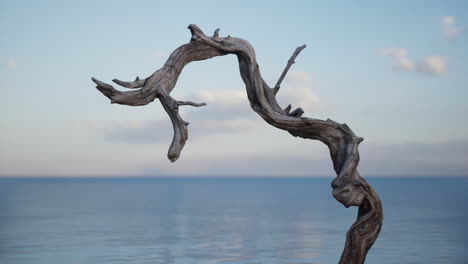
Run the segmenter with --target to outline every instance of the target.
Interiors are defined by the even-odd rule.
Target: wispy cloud
[[[456,21],[454,16],[445,16],[441,18],[441,23],[444,35],[447,39],[452,40],[456,39],[462,32],[463,31],[462,28],[461,28],[456,25]]]
[[[379,54],[384,56],[388,56],[393,58],[396,60],[396,64],[393,67],[394,70],[399,71],[407,71],[405,72],[414,71],[415,69],[415,64],[411,61],[408,58],[406,49],[402,48],[385,48],[378,51]]]
[[[427,56],[422,59],[417,65],[416,69],[420,72],[425,73],[436,75],[442,75],[447,73],[446,67],[447,63],[447,58],[446,58],[442,56]]]
[[[191,140],[216,134],[244,132],[262,128],[264,125],[257,115],[253,111],[250,106],[245,89],[234,90],[218,91],[202,90],[190,95],[182,96],[178,100],[189,100],[197,102],[206,102],[207,106],[200,108],[195,108],[187,107],[181,108],[181,115],[183,119],[191,123],[189,126],[189,134]],[[107,125],[106,128],[98,127],[99,130],[104,132],[106,138],[113,141],[120,141],[130,143],[141,143],[170,142],[172,135],[171,123],[169,119],[162,119],[143,122],[114,122]],[[290,104],[294,107],[301,107],[307,111],[316,108],[320,98],[311,90],[312,79],[310,74],[303,72],[291,72],[289,77],[285,78],[285,84],[277,96],[279,98],[280,104],[284,107]]]
[[[447,65],[448,61],[446,57],[442,56],[435,56],[437,55],[423,57],[421,60],[414,62],[408,58],[408,53],[406,49],[402,48],[385,48],[378,51],[379,55],[387,56],[392,58],[396,61],[392,68],[396,71],[407,72],[416,72],[428,74],[433,75],[443,75],[447,73]]]
[[[216,134],[251,131],[261,126],[261,121],[256,118],[249,105],[245,92],[241,90],[236,91],[201,91],[194,94],[177,98],[183,100],[191,100],[197,102],[206,102],[207,106],[199,108],[183,107],[180,109],[182,118],[190,123],[188,128],[190,140],[192,140]],[[112,141],[118,141],[130,143],[156,143],[160,142],[167,143],[171,140],[173,131],[169,118],[164,119],[135,122],[112,122],[104,126],[94,127],[104,132],[105,138]]]
[[[276,97],[279,103],[283,108],[290,104],[294,107],[301,107],[307,112],[318,108],[319,106],[320,98],[313,90],[314,83],[311,74],[303,71],[290,71],[286,77],[279,92]],[[188,97],[189,98],[195,98],[196,101],[202,101],[217,108],[218,113],[223,115],[223,118],[229,118],[233,116],[245,116],[247,112],[251,114],[252,110],[250,108],[246,92],[243,88],[238,90],[217,91],[203,90],[198,92]]]
[[[115,123],[117,122],[107,124],[106,128],[102,129],[107,140],[136,144],[159,143],[169,143],[171,142],[173,130],[169,119],[161,119],[142,122],[136,125],[122,122]],[[224,120],[209,118],[203,119],[202,116],[200,118],[190,119],[184,118],[192,123],[188,126],[189,132],[189,136],[191,140],[197,139],[215,134],[230,133],[244,131],[249,131],[258,127],[260,123],[259,120],[254,120],[242,118]]]
[[[238,155],[229,152],[221,153],[215,157],[196,156],[178,161],[178,166],[173,166],[167,161],[151,161],[142,173],[153,176],[163,175],[206,176],[325,176],[336,177],[326,148],[318,142],[313,142],[317,144],[310,144],[311,150],[320,154],[312,158],[310,154],[298,153],[284,155],[284,149],[265,154]],[[450,141],[448,142],[434,142],[430,143],[410,142],[398,144],[388,143],[383,144],[363,143],[360,148],[361,155],[360,170],[365,176],[465,176],[468,169],[468,141]]]
[[[278,102],[284,106],[291,104],[293,108],[296,107],[300,107],[305,110],[306,113],[319,108],[320,99],[313,89],[315,85],[311,74],[307,72],[301,71],[290,71],[286,77],[283,86],[277,95]]]
[[[17,63],[16,59],[11,58],[7,60],[6,64],[6,68],[11,70],[16,68],[17,67]]]

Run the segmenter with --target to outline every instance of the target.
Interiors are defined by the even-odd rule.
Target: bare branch
[[[92,76],[92,81],[97,84],[96,88],[107,97],[111,100],[111,103],[115,103],[114,97],[115,95],[120,93],[120,91],[116,90],[113,86],[106,83],[102,82],[97,79],[93,77]]]
[[[196,103],[189,101],[177,101],[177,105],[181,106],[184,105],[188,105],[196,107],[206,106],[206,103],[202,102],[204,103]]]
[[[165,110],[168,114],[171,120],[173,127],[174,134],[172,142],[169,148],[167,156],[171,162],[175,162],[180,156],[180,153],[185,144],[185,143],[188,138],[188,132],[187,127],[189,123],[183,120],[180,116],[178,112],[179,102],[174,99],[164,91],[160,91],[159,99]]]
[[[138,88],[140,88],[144,86],[146,79],[140,80],[138,76],[137,76],[135,80],[136,81],[131,82],[127,82],[116,79],[111,80],[113,81],[113,82],[118,84],[124,87],[133,89]]]
[[[291,66],[295,63],[295,59],[299,54],[306,46],[305,44],[297,48],[296,49],[289,60],[286,66],[276,84],[273,89],[273,93],[276,95],[280,88],[281,83],[285,77]]]
[[[299,107],[300,108],[296,108],[295,110],[288,114],[289,116],[300,117],[303,115],[304,111],[303,109]]]
[[[214,33],[213,36],[213,38],[218,38],[219,37],[219,33],[220,29],[218,28],[217,28]]]
[[[289,115],[291,108],[291,104],[289,104],[283,111],[286,112],[284,113]]]
[[[110,99],[112,104],[116,103],[119,104],[133,106],[139,106],[146,105],[151,102],[155,99],[157,95],[156,91],[152,90],[146,91],[141,90],[129,91],[124,92],[117,90],[111,85],[98,80],[94,78],[91,80],[97,84],[96,88],[107,97]]]

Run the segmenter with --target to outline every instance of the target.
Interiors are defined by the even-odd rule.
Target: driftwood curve
[[[364,263],[367,253],[377,238],[380,231],[383,219],[383,212],[381,202],[376,192],[359,173],[357,169],[359,158],[358,146],[364,139],[358,136],[345,124],[341,124],[329,119],[325,120],[302,117],[303,111],[300,107],[291,112],[291,104],[284,109],[279,106],[275,96],[279,90],[281,83],[298,54],[304,49],[305,45],[298,47],[293,54],[278,81],[274,87],[269,87],[262,77],[257,63],[254,49],[246,40],[229,36],[220,38],[218,28],[212,37],[208,37],[194,24],[188,26],[192,35],[190,42],[176,49],[170,56],[164,66],[147,78],[141,80],[137,77],[135,81],[127,82],[114,79],[114,82],[124,87],[137,90],[123,92],[115,89],[113,86],[93,78],[97,89],[114,103],[133,106],[139,106],[148,104],[158,98],[171,120],[174,131],[173,139],[168,152],[168,158],[173,162],[178,159],[188,137],[187,127],[189,123],[183,120],[178,113],[179,106],[188,105],[198,107],[206,104],[175,100],[169,95],[185,65],[191,62],[234,53],[238,59],[241,76],[246,86],[248,98],[252,109],[271,125],[280,129],[288,131],[293,136],[317,140],[322,142],[328,146],[335,171],[337,176],[332,182],[333,194],[334,198],[346,207],[359,206],[357,219],[347,232],[345,246],[339,263],[359,264]]]

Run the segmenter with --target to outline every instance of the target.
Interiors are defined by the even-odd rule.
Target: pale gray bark
[[[97,85],[97,89],[110,99],[111,103],[115,103],[134,106],[145,105],[158,98],[171,119],[174,131],[174,136],[168,152],[168,158],[173,162],[178,159],[188,137],[187,122],[180,117],[178,110],[181,105],[202,106],[206,104],[175,100],[169,95],[185,65],[191,62],[234,53],[238,58],[241,77],[246,85],[247,93],[252,109],[271,125],[280,129],[288,131],[291,135],[310,139],[319,140],[328,146],[335,171],[338,176],[332,181],[333,197],[346,207],[359,205],[358,218],[348,231],[345,246],[339,263],[348,263],[353,264],[364,263],[368,251],[377,238],[381,228],[383,217],[383,212],[380,199],[372,187],[359,174],[357,168],[359,161],[358,147],[363,138],[359,137],[345,124],[341,124],[331,120],[322,120],[305,117],[301,117],[304,112],[300,107],[291,112],[291,104],[284,109],[279,106],[275,96],[279,90],[281,83],[298,54],[304,49],[305,45],[297,48],[275,86],[271,89],[262,78],[253,47],[245,40],[233,37],[219,37],[219,28],[212,37],[208,37],[195,25],[188,25],[192,35],[190,42],[176,49],[170,56],[164,66],[147,78],[141,80],[137,77],[134,82],[112,81],[124,87],[133,89],[142,88],[137,90],[122,92],[110,85],[93,78],[92,79]]]

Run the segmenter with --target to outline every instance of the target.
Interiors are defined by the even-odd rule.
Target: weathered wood
[[[285,77],[291,66],[295,63],[295,59],[299,54],[306,46],[305,44],[297,48],[289,60],[287,65],[283,71],[275,86],[274,87],[274,92],[273,90],[274,95],[276,95],[280,88],[281,83]]]
[[[335,171],[337,175],[332,184],[334,198],[346,207],[359,206],[357,219],[347,233],[345,246],[339,264],[355,264],[364,263],[367,253],[376,239],[380,231],[383,219],[383,212],[380,199],[374,190],[360,174],[357,169],[359,158],[358,146],[364,139],[359,137],[345,124],[341,124],[329,119],[325,121],[306,117],[301,117],[304,112],[300,107],[291,112],[291,105],[287,106],[284,110],[279,106],[275,96],[279,89],[281,83],[298,54],[304,49],[305,45],[297,48],[275,86],[271,89],[262,78],[253,48],[246,40],[229,36],[220,38],[218,28],[212,37],[208,37],[195,25],[188,25],[192,35],[190,42],[176,49],[170,56],[165,65],[143,81],[138,78],[132,82],[125,82],[114,79],[114,82],[124,87],[133,89],[138,88],[142,89],[124,92],[117,90],[112,86],[92,78],[97,85],[97,89],[110,99],[112,103],[135,106],[145,105],[158,98],[171,119],[174,131],[174,136],[168,152],[168,158],[173,162],[178,159],[188,137],[187,127],[188,123],[181,118],[178,112],[178,107],[183,105],[200,106],[206,105],[185,101],[177,101],[169,95],[185,65],[191,62],[234,53],[238,58],[241,76],[246,86],[248,96],[252,109],[271,125],[280,129],[285,130],[294,136],[310,139],[319,140],[328,146]]]

